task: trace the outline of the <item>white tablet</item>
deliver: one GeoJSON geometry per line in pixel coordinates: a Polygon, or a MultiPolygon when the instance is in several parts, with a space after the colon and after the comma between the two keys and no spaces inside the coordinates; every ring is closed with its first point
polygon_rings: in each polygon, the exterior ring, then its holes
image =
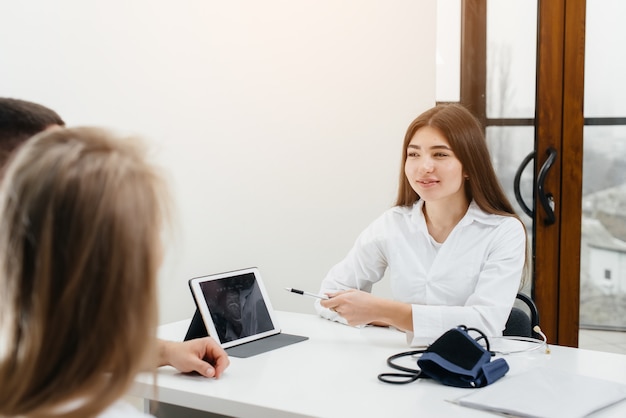
{"type": "Polygon", "coordinates": [[[189,285],[198,309],[209,335],[218,341],[223,348],[229,348],[277,334],[281,332],[258,268],[253,267],[244,269],[198,277],[189,280],[189,285]]]}

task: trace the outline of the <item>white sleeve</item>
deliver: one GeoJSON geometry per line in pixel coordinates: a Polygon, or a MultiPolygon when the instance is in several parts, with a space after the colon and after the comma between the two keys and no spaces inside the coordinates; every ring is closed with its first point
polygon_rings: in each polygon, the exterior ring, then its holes
{"type": "MultiPolygon", "coordinates": [[[[361,233],[345,258],[340,262],[331,268],[321,284],[320,293],[326,293],[349,289],[356,289],[371,292],[372,285],[381,280],[387,267],[387,260],[385,256],[381,235],[383,223],[380,218],[361,233]]],[[[320,301],[316,299],[314,306],[319,315],[327,319],[347,323],[340,315],[320,305],[320,301]]]]}
{"type": "Polygon", "coordinates": [[[413,325],[413,332],[407,332],[407,342],[413,346],[420,346],[430,343],[446,331],[459,325],[478,328],[489,336],[501,336],[520,285],[526,252],[526,236],[524,227],[516,218],[511,218],[498,227],[497,235],[488,248],[474,291],[469,296],[463,306],[438,306],[412,305],[413,325]]]}

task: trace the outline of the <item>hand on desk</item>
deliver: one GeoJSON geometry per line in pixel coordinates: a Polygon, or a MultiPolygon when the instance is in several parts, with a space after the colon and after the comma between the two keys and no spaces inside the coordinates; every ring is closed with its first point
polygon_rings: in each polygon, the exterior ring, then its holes
{"type": "Polygon", "coordinates": [[[170,365],[182,372],[186,373],[194,371],[206,377],[210,377],[219,378],[230,363],[227,353],[224,350],[215,340],[210,337],[205,337],[182,342],[158,340],[159,346],[159,366],[170,365]]]}
{"type": "Polygon", "coordinates": [[[329,299],[319,301],[322,306],[328,308],[342,316],[350,325],[355,326],[369,324],[378,320],[375,311],[375,306],[378,298],[369,293],[352,289],[332,293],[328,293],[329,299]]]}
{"type": "Polygon", "coordinates": [[[320,301],[321,306],[328,308],[334,311],[342,317],[352,326],[364,325],[368,324],[382,326],[393,326],[399,329],[408,330],[412,329],[412,310],[411,305],[404,303],[378,297],[366,292],[353,289],[349,289],[327,294],[329,299],[320,301]]]}

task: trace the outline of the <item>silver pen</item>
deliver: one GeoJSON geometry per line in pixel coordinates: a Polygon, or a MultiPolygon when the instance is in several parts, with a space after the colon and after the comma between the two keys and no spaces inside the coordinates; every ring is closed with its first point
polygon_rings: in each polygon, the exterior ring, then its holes
{"type": "Polygon", "coordinates": [[[302,295],[321,299],[327,300],[330,298],[326,295],[323,295],[312,293],[297,289],[291,288],[285,288],[286,291],[302,295]]]}

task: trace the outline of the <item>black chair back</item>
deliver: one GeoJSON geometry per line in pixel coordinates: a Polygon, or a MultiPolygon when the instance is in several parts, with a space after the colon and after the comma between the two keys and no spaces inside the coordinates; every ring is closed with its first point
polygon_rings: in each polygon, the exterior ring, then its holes
{"type": "Polygon", "coordinates": [[[508,319],[503,334],[505,336],[516,336],[540,338],[540,335],[534,332],[533,329],[536,325],[539,325],[539,314],[536,306],[533,300],[523,293],[518,293],[515,299],[521,301],[522,307],[514,306],[508,319]]]}

